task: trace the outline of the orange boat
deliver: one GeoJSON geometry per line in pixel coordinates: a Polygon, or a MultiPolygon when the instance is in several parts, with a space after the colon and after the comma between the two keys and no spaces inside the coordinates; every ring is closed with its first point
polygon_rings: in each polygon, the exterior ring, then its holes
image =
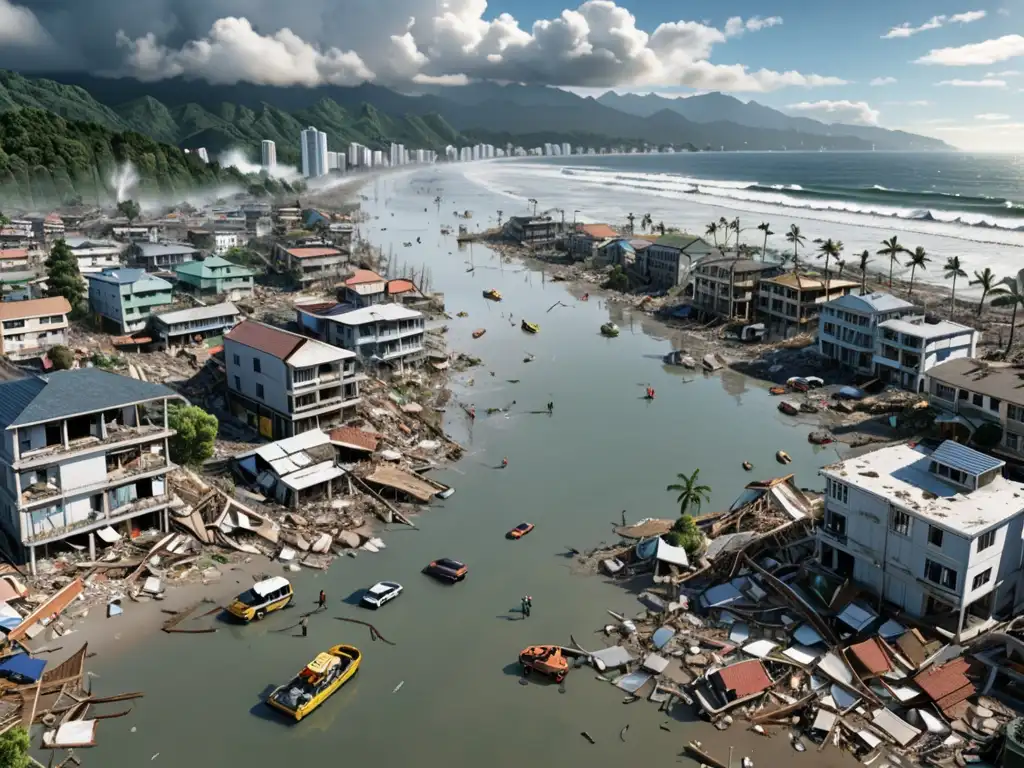
{"type": "Polygon", "coordinates": [[[472,332],[472,336],[474,339],[478,339],[486,333],[486,329],[478,329],[472,332]]]}
{"type": "Polygon", "coordinates": [[[567,675],[569,670],[569,662],[563,654],[561,647],[550,645],[540,645],[526,648],[519,655],[519,661],[522,667],[524,675],[528,675],[534,670],[543,675],[553,678],[556,682],[561,683],[567,675]]]}
{"type": "Polygon", "coordinates": [[[770,394],[778,396],[779,395],[783,395],[787,393],[787,388],[780,386],[774,386],[769,389],[770,394]]]}

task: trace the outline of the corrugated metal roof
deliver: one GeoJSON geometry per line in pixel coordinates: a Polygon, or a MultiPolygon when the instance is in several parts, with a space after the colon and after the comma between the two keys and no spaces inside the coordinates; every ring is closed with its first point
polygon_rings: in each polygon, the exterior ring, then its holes
{"type": "Polygon", "coordinates": [[[727,690],[732,691],[737,699],[752,695],[765,690],[772,685],[772,681],[760,660],[754,659],[733,664],[719,670],[717,674],[727,690]]]}
{"type": "Polygon", "coordinates": [[[871,675],[879,675],[889,671],[891,667],[888,657],[877,638],[871,637],[864,641],[850,646],[848,651],[871,675]]]}
{"type": "Polygon", "coordinates": [[[225,338],[225,342],[236,342],[271,355],[281,360],[285,360],[305,341],[304,337],[264,324],[246,320],[234,327],[225,338]]]}
{"type": "Polygon", "coordinates": [[[138,249],[139,253],[142,258],[153,257],[160,255],[181,255],[198,254],[198,249],[186,243],[180,243],[158,242],[154,243],[141,241],[136,241],[133,245],[138,249]]]}
{"type": "Polygon", "coordinates": [[[234,304],[228,302],[198,307],[156,315],[155,319],[162,323],[169,325],[185,322],[213,319],[228,316],[236,316],[241,313],[234,304]]]}
{"type": "Polygon", "coordinates": [[[915,306],[910,302],[884,292],[876,292],[877,293],[859,295],[849,294],[826,303],[826,306],[843,308],[864,313],[871,313],[886,312],[905,309],[910,310],[915,306]]]}
{"type": "Polygon", "coordinates": [[[355,427],[341,427],[331,430],[330,435],[331,441],[347,447],[351,447],[371,452],[375,451],[377,447],[379,438],[375,433],[355,427]]]}
{"type": "Polygon", "coordinates": [[[0,320],[6,320],[19,319],[71,313],[71,306],[65,297],[53,297],[12,302],[0,302],[0,320]]]}
{"type": "Polygon", "coordinates": [[[914,682],[934,701],[944,710],[949,708],[967,699],[976,692],[976,687],[966,674],[970,667],[969,662],[963,658],[958,658],[938,667],[933,667],[918,675],[914,678],[914,682]]]}
{"type": "Polygon", "coordinates": [[[977,476],[989,471],[1003,467],[1005,462],[977,451],[971,448],[951,440],[945,440],[931,455],[930,459],[950,467],[961,470],[973,476],[977,476]]]}

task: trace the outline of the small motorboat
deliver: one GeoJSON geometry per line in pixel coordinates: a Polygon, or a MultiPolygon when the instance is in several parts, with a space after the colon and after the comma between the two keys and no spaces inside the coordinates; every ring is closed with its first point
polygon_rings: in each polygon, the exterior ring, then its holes
{"type": "Polygon", "coordinates": [[[536,357],[532,354],[528,354],[524,357],[523,362],[525,363],[529,363],[534,361],[536,357]]]}
{"type": "Polygon", "coordinates": [[[288,683],[275,689],[265,701],[268,705],[299,721],[316,709],[349,680],[358,671],[361,660],[361,652],[352,645],[337,645],[324,652],[319,654],[288,683]]]}
{"type": "Polygon", "coordinates": [[[810,388],[819,388],[824,386],[824,380],[819,377],[813,376],[804,377],[804,379],[808,384],[810,388]]]}
{"type": "Polygon", "coordinates": [[[494,301],[498,302],[502,301],[502,295],[498,290],[494,289],[489,289],[483,292],[484,298],[494,301]]]}
{"type": "Polygon", "coordinates": [[[524,319],[521,324],[522,330],[529,333],[534,334],[539,333],[540,327],[538,324],[529,322],[524,319]]]}
{"type": "Polygon", "coordinates": [[[777,461],[781,464],[788,464],[792,462],[791,457],[785,451],[779,450],[776,454],[777,461]]]}
{"type": "Polygon", "coordinates": [[[800,411],[800,407],[792,402],[783,400],[779,403],[778,410],[783,413],[789,415],[797,415],[800,411]]]}
{"type": "Polygon", "coordinates": [[[753,465],[748,461],[743,461],[742,465],[745,471],[752,471],[753,467],[753,465]]]}
{"type": "Polygon", "coordinates": [[[615,323],[609,322],[601,325],[600,330],[601,334],[607,337],[616,337],[620,334],[620,329],[615,323]]]}
{"type": "Polygon", "coordinates": [[[787,390],[784,386],[774,386],[769,389],[769,393],[774,396],[777,396],[786,394],[787,390]]]}
{"type": "Polygon", "coordinates": [[[486,333],[486,329],[481,329],[473,330],[472,335],[473,339],[477,339],[481,337],[486,333]]]}
{"type": "Polygon", "coordinates": [[[569,670],[569,661],[563,654],[561,646],[548,645],[530,646],[519,653],[519,660],[525,677],[534,671],[552,678],[555,682],[560,683],[565,679],[569,670]]]}
{"type": "Polygon", "coordinates": [[[463,318],[468,317],[468,312],[464,311],[459,311],[456,316],[460,318],[463,318]]]}

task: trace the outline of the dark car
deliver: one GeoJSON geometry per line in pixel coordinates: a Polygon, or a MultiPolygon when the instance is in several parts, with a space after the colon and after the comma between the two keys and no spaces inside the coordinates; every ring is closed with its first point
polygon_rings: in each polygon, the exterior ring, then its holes
{"type": "Polygon", "coordinates": [[[464,579],[468,572],[468,567],[462,562],[449,558],[441,558],[430,563],[425,570],[426,573],[440,579],[448,581],[453,583],[464,579]]]}

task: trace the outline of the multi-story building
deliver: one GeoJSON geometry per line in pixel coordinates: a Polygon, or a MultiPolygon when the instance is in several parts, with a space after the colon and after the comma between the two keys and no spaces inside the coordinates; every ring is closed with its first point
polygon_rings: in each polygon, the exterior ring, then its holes
{"type": "Polygon", "coordinates": [[[179,396],[169,388],[89,367],[0,383],[0,524],[35,572],[37,547],[80,536],[80,544],[88,547],[91,561],[96,559],[95,534],[99,529],[119,528],[127,539],[134,529],[153,527],[169,530],[166,511],[171,499],[164,479],[173,466],[169,458],[168,403],[179,396]]]}
{"type": "Polygon", "coordinates": [[[89,286],[89,299],[90,311],[103,321],[113,325],[120,333],[131,334],[146,328],[155,309],[172,303],[172,284],[140,269],[127,268],[110,270],[86,276],[89,286]]]}
{"type": "Polygon", "coordinates": [[[991,450],[1013,460],[1014,464],[1024,463],[1024,393],[1018,367],[962,358],[937,365],[929,370],[927,389],[931,406],[946,412],[936,419],[945,434],[965,443],[980,426],[988,422],[997,423],[1002,429],[1000,443],[991,450]]]}
{"type": "Polygon", "coordinates": [[[15,218],[11,218],[8,224],[0,229],[0,248],[11,248],[28,247],[35,240],[35,235],[32,221],[28,219],[15,218]]]}
{"type": "Polygon", "coordinates": [[[355,352],[364,364],[375,366],[385,365],[398,371],[417,366],[425,356],[425,326],[423,313],[395,303],[384,303],[356,309],[344,304],[333,306],[315,305],[311,307],[296,306],[300,326],[313,330],[327,343],[355,352]]]}
{"type": "Polygon", "coordinates": [[[174,271],[178,281],[177,288],[198,296],[224,296],[233,301],[249,297],[253,294],[256,271],[234,263],[218,256],[211,256],[204,260],[191,262],[177,266],[174,271]]]}
{"type": "Polygon", "coordinates": [[[272,140],[262,140],[261,145],[261,165],[263,169],[270,171],[275,169],[277,164],[276,151],[276,143],[272,140]]]}
{"type": "Polygon", "coordinates": [[[772,325],[787,329],[794,325],[802,331],[817,325],[822,306],[832,300],[850,294],[860,284],[853,281],[831,278],[826,292],[825,281],[815,276],[791,272],[777,276],[760,280],[758,292],[758,312],[772,325]]]}
{"type": "Polygon", "coordinates": [[[326,133],[311,126],[301,132],[300,140],[301,144],[302,172],[306,178],[316,178],[326,175],[328,170],[327,161],[328,146],[326,133]]]}
{"type": "Polygon", "coordinates": [[[348,257],[336,248],[323,246],[301,247],[289,247],[280,243],[275,246],[273,256],[277,264],[289,272],[293,279],[303,288],[321,280],[334,279],[345,266],[348,257]]]}
{"type": "Polygon", "coordinates": [[[950,360],[975,357],[979,335],[978,331],[967,326],[947,321],[928,322],[922,317],[886,320],[878,325],[874,361],[878,378],[884,382],[915,392],[924,392],[926,387],[926,377],[929,370],[940,363],[950,360]]]}
{"type": "Polygon", "coordinates": [[[208,150],[204,147],[200,147],[195,150],[197,157],[205,163],[210,163],[208,150]]]}
{"type": "Polygon", "coordinates": [[[994,625],[997,616],[1011,616],[1024,598],[1020,593],[1022,534],[1024,530],[1024,485],[1003,478],[1004,462],[947,439],[933,452],[906,444],[895,445],[824,467],[820,473],[826,478],[825,517],[817,533],[818,558],[822,565],[905,612],[909,617],[936,629],[958,643],[994,625]]]}
{"type": "Polygon", "coordinates": [[[253,321],[242,321],[225,337],[224,350],[228,391],[232,412],[265,437],[277,440],[317,428],[326,429],[340,424],[352,417],[359,402],[359,383],[366,378],[356,372],[356,354],[347,350],[253,321]]]}
{"type": "Polygon", "coordinates": [[[353,168],[359,166],[360,162],[362,145],[355,142],[349,144],[347,152],[347,157],[348,167],[353,168]]]}
{"type": "Polygon", "coordinates": [[[575,258],[583,260],[593,259],[599,246],[610,240],[619,239],[620,235],[608,225],[603,223],[596,223],[592,224],[577,224],[569,234],[567,240],[567,250],[575,258]]]}
{"type": "Polygon", "coordinates": [[[371,270],[357,269],[352,275],[344,280],[339,290],[342,299],[356,309],[387,302],[386,279],[371,270]]]}
{"type": "Polygon", "coordinates": [[[244,231],[231,229],[190,229],[187,235],[188,240],[194,247],[216,255],[224,255],[229,251],[239,247],[244,238],[244,231]]]}
{"type": "Polygon", "coordinates": [[[654,290],[666,290],[676,286],[688,284],[691,265],[698,260],[714,253],[714,248],[698,236],[679,233],[668,233],[659,237],[638,256],[637,262],[640,273],[654,290]]]}
{"type": "Polygon", "coordinates": [[[875,372],[874,354],[877,329],[879,324],[891,319],[898,319],[914,314],[913,304],[883,291],[867,295],[849,294],[825,303],[819,317],[818,339],[819,351],[823,356],[859,373],[872,376],[875,372]]]}
{"type": "Polygon", "coordinates": [[[67,344],[68,316],[72,309],[69,302],[64,297],[53,297],[0,303],[0,355],[14,361],[27,360],[42,357],[51,346],[67,344]]]}
{"type": "Polygon", "coordinates": [[[505,232],[512,238],[525,245],[534,245],[555,242],[561,230],[558,222],[547,216],[534,217],[526,216],[511,216],[504,226],[505,232]]]}
{"type": "Polygon", "coordinates": [[[134,241],[126,249],[129,264],[141,268],[148,272],[169,271],[178,265],[199,259],[200,254],[198,249],[189,243],[134,241]]]}
{"type": "Polygon", "coordinates": [[[759,282],[763,277],[772,277],[781,273],[782,268],[776,264],[744,258],[709,256],[698,261],[690,268],[693,285],[693,307],[705,314],[749,323],[753,320],[757,306],[757,293],[759,282]]]}
{"type": "Polygon", "coordinates": [[[65,241],[78,262],[79,272],[85,274],[99,272],[105,269],[115,268],[121,265],[121,248],[116,242],[103,240],[95,240],[90,238],[77,236],[67,236],[65,241]]]}
{"type": "Polygon", "coordinates": [[[4,248],[0,244],[0,271],[28,271],[30,264],[30,256],[28,248],[4,248]]]}
{"type": "Polygon", "coordinates": [[[153,333],[156,340],[166,349],[170,350],[213,337],[221,336],[226,333],[238,323],[241,318],[241,313],[234,304],[228,302],[153,315],[153,333]]]}

